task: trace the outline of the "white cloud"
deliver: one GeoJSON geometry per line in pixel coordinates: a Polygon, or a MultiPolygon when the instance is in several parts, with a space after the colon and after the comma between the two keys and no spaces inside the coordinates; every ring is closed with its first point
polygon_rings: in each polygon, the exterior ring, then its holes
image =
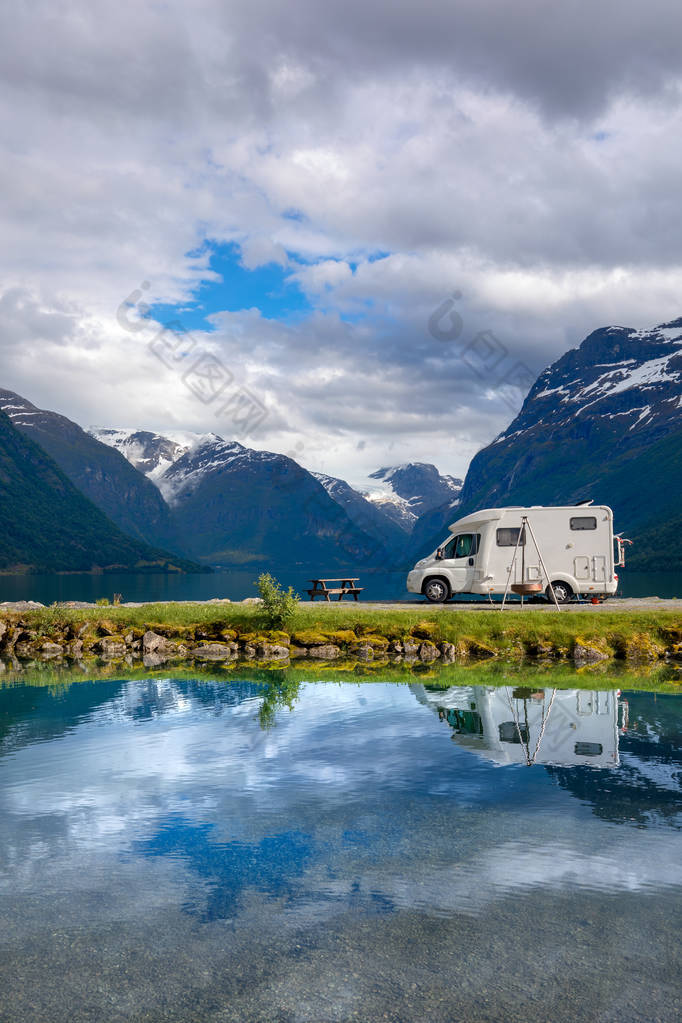
{"type": "Polygon", "coordinates": [[[631,0],[550,10],[535,0],[514,5],[431,2],[418,8],[390,3],[299,4],[287,10],[266,1],[223,5],[207,0],[194,5],[141,3],[131,12],[103,0],[86,5],[64,1],[4,13],[6,51],[0,107],[5,142],[0,168],[4,246],[0,255],[0,354],[3,384],[79,420],[215,430],[212,411],[192,400],[179,380],[149,369],[148,355],[133,337],[123,337],[114,315],[121,301],[145,279],[151,283],[146,300],[185,303],[209,274],[204,240],[239,241],[245,268],[272,263],[290,269],[315,308],[311,318],[294,326],[274,324],[250,313],[226,314],[213,341],[272,405],[269,427],[252,442],[286,451],[303,442],[303,463],[351,478],[393,460],[430,460],[460,475],[473,452],[512,418],[490,379],[480,380],[429,337],[427,317],[456,288],[466,333],[492,329],[513,356],[536,372],[596,327],[611,322],[646,326],[680,314],[680,70],[676,44],[681,14],[662,0],[631,0]]]}

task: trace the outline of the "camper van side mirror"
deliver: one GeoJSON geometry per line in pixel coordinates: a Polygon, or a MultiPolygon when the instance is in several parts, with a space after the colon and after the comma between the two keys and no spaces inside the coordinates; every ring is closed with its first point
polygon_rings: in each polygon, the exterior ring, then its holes
{"type": "Polygon", "coordinates": [[[469,566],[473,566],[474,564],[474,558],[472,557],[471,556],[468,560],[468,564],[469,566]]]}
{"type": "Polygon", "coordinates": [[[435,556],[436,560],[442,560],[443,558],[443,548],[438,548],[435,556]]]}

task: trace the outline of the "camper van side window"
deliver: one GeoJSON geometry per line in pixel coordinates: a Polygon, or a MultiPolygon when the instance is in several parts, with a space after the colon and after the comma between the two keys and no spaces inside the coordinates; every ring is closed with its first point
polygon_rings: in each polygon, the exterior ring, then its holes
{"type": "Polygon", "coordinates": [[[457,537],[457,541],[454,556],[456,558],[470,557],[476,553],[476,535],[472,534],[461,534],[457,537]]]}
{"type": "Polygon", "coordinates": [[[578,517],[570,517],[570,529],[574,531],[587,530],[597,530],[597,519],[593,516],[582,516],[578,517]]]}
{"type": "MultiPolygon", "coordinates": [[[[504,547],[516,547],[519,537],[520,527],[512,527],[510,528],[498,528],[496,532],[496,540],[497,546],[504,547]]],[[[525,545],[526,540],[524,527],[520,542],[521,546],[525,545]]]]}

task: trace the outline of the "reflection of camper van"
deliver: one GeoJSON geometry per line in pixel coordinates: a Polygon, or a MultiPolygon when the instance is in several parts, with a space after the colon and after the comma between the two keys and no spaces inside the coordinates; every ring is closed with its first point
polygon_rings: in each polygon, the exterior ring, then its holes
{"type": "Polygon", "coordinates": [[[551,690],[520,687],[453,687],[444,691],[432,690],[414,683],[410,688],[419,701],[433,710],[452,730],[452,738],[457,744],[499,764],[520,763],[613,767],[619,764],[618,745],[619,731],[627,724],[627,704],[619,699],[620,691],[551,690]]]}
{"type": "Polygon", "coordinates": [[[437,550],[417,563],[406,579],[408,592],[424,594],[431,602],[443,602],[459,592],[486,595],[504,593],[509,578],[510,584],[541,583],[548,600],[552,597],[547,584],[551,582],[558,602],[565,602],[575,595],[604,596],[616,593],[618,582],[615,568],[624,564],[624,541],[613,534],[613,516],[611,508],[584,503],[576,506],[484,509],[458,520],[449,527],[450,535],[437,550]],[[532,542],[525,528],[521,534],[522,516],[526,516],[537,543],[532,542]],[[543,572],[539,553],[550,577],[543,572]]]}

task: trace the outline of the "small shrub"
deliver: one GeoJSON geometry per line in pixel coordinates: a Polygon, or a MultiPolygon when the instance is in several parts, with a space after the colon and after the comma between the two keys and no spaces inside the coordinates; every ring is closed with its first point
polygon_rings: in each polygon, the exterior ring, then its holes
{"type": "Polygon", "coordinates": [[[261,612],[265,621],[270,628],[283,628],[292,620],[298,608],[299,596],[290,585],[287,591],[284,591],[278,581],[273,578],[269,573],[261,574],[256,584],[262,601],[261,612]]]}
{"type": "Polygon", "coordinates": [[[108,598],[104,597],[96,600],[96,605],[99,606],[109,606],[110,602],[108,598]]]}

